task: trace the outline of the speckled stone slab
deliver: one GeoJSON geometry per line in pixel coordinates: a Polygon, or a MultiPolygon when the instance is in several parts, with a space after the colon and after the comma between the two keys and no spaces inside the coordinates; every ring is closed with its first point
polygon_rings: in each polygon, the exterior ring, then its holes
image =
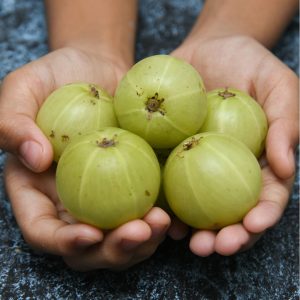
{"type": "MultiPolygon", "coordinates": [[[[289,204],[282,219],[277,226],[269,230],[264,236],[251,250],[228,257],[213,255],[207,258],[196,257],[188,249],[188,239],[178,242],[167,239],[150,259],[126,271],[118,273],[102,270],[85,273],[75,272],[67,268],[59,257],[34,253],[24,241],[12,214],[11,208],[5,192],[3,180],[3,167],[6,154],[0,151],[0,300],[31,299],[102,299],[106,300],[113,299],[129,300],[134,299],[167,299],[206,300],[230,299],[289,300],[298,299],[300,295],[298,276],[299,256],[299,165],[296,180],[289,204]]],[[[9,72],[31,60],[35,59],[47,52],[45,19],[42,0],[0,0],[0,80],[9,72]]],[[[202,1],[192,0],[160,0],[140,0],[139,30],[137,34],[136,55],[137,60],[153,54],[170,52],[180,43],[191,27],[202,6],[202,1]]],[[[297,15],[274,50],[274,53],[290,67],[299,74],[299,18],[297,15]]]]}

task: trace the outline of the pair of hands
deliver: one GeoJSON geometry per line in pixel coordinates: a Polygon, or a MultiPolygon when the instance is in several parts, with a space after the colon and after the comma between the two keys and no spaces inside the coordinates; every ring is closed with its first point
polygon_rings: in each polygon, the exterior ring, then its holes
{"type": "MultiPolygon", "coordinates": [[[[176,239],[181,239],[188,233],[188,227],[176,220],[172,220],[161,208],[153,207],[143,219],[129,222],[112,231],[105,232],[88,225],[76,222],[68,215],[59,202],[55,189],[54,168],[51,164],[52,158],[52,150],[48,141],[35,125],[35,117],[41,104],[50,92],[65,83],[81,81],[98,83],[113,94],[118,82],[129,67],[117,58],[105,53],[94,53],[87,49],[61,48],[9,74],[3,82],[0,95],[0,147],[14,154],[8,157],[5,172],[6,187],[16,219],[26,240],[33,248],[62,256],[68,265],[75,269],[86,270],[102,268],[119,269],[127,268],[151,256],[167,234],[176,239]]],[[[230,255],[252,246],[266,230],[278,222],[287,204],[295,170],[294,150],[298,137],[298,77],[265,48],[253,39],[242,36],[228,37],[202,40],[201,43],[185,43],[171,54],[192,64],[200,73],[208,90],[219,87],[229,86],[248,91],[262,106],[268,118],[269,128],[266,144],[266,158],[262,160],[263,188],[258,205],[250,211],[241,223],[225,227],[219,231],[195,230],[192,234],[190,242],[190,250],[198,256],[206,256],[216,252],[223,255],[230,255]]]]}

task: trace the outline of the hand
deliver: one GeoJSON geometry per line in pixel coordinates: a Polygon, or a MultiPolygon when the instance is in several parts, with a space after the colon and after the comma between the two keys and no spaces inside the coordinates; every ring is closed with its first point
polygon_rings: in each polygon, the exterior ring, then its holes
{"type": "Polygon", "coordinates": [[[9,74],[4,80],[1,88],[0,97],[0,148],[10,152],[19,157],[26,166],[36,172],[44,171],[49,167],[52,161],[52,147],[47,139],[35,124],[35,118],[38,111],[43,102],[50,93],[55,89],[67,83],[81,81],[99,84],[109,92],[113,93],[120,78],[127,70],[130,67],[109,54],[104,53],[96,54],[90,51],[68,47],[57,50],[9,74]]]}
{"type": "Polygon", "coordinates": [[[77,222],[65,211],[60,202],[56,192],[54,176],[55,168],[51,167],[46,171],[38,174],[29,170],[14,157],[10,156],[7,161],[5,172],[6,185],[16,219],[26,241],[32,248],[44,252],[62,256],[66,263],[73,269],[83,271],[105,268],[119,270],[127,268],[151,256],[159,245],[163,241],[170,222],[168,215],[159,208],[152,208],[142,220],[134,220],[123,225],[114,230],[105,232],[92,226],[77,222]]]}
{"type": "Polygon", "coordinates": [[[61,48],[23,67],[7,76],[2,85],[0,97],[0,147],[15,154],[20,160],[12,156],[8,159],[5,171],[5,183],[15,216],[26,241],[34,248],[46,252],[62,256],[68,265],[77,270],[86,270],[102,268],[119,269],[126,268],[147,258],[152,254],[163,239],[170,221],[168,215],[158,208],[154,208],[141,220],[134,220],[112,231],[105,232],[88,225],[75,222],[63,209],[57,197],[54,178],[54,168],[50,167],[52,160],[52,148],[48,141],[35,124],[35,117],[41,104],[51,91],[66,83],[80,81],[98,83],[109,92],[113,93],[120,78],[129,66],[111,55],[104,52],[100,54],[81,49],[69,48],[61,48]]]}
{"type": "Polygon", "coordinates": [[[200,256],[207,256],[214,252],[226,255],[230,255],[251,247],[266,230],[276,224],[280,219],[287,204],[295,170],[295,160],[294,153],[298,138],[298,79],[296,75],[270,52],[255,40],[244,36],[231,36],[233,37],[214,38],[206,39],[185,43],[173,52],[174,56],[184,59],[193,65],[200,73],[208,90],[226,87],[232,87],[246,91],[252,95],[262,106],[267,116],[269,127],[266,143],[266,159],[262,166],[263,180],[263,188],[258,205],[248,213],[240,224],[228,226],[217,232],[205,230],[195,231],[190,242],[191,251],[200,256]]]}

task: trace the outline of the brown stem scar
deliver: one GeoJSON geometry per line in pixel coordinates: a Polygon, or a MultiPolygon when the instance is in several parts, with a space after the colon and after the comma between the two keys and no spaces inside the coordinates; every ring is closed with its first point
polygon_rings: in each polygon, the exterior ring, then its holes
{"type": "Polygon", "coordinates": [[[116,143],[115,137],[112,139],[104,138],[100,141],[96,141],[96,142],[99,147],[106,148],[110,147],[115,146],[117,142],[116,143]]]}
{"type": "Polygon", "coordinates": [[[151,97],[148,97],[147,101],[146,102],[146,109],[149,113],[153,113],[158,111],[160,113],[163,115],[165,115],[165,111],[161,108],[161,104],[166,100],[163,98],[159,98],[159,97],[158,93],[155,93],[155,95],[151,97]]]}
{"type": "Polygon", "coordinates": [[[98,99],[100,98],[99,93],[99,92],[96,88],[95,86],[91,85],[90,86],[90,92],[92,96],[98,99]]]}
{"type": "Polygon", "coordinates": [[[217,94],[222,97],[224,98],[222,99],[225,99],[236,96],[235,94],[229,91],[228,92],[228,87],[226,87],[224,91],[221,91],[217,94]]]}

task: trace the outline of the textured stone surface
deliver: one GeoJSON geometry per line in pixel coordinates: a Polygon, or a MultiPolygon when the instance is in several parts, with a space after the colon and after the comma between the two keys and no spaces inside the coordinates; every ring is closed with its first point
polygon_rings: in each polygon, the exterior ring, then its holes
{"type": "MultiPolygon", "coordinates": [[[[298,281],[299,213],[299,165],[296,181],[289,205],[280,223],[274,228],[270,229],[260,241],[249,251],[229,257],[214,255],[207,258],[199,258],[189,252],[187,240],[179,242],[167,240],[162,244],[152,258],[126,271],[119,273],[101,270],[82,274],[69,270],[58,257],[35,253],[25,243],[12,215],[10,205],[5,192],[3,181],[3,167],[6,154],[0,151],[0,299],[103,299],[107,300],[112,299],[188,299],[271,299],[298,299],[300,294],[298,281]]],[[[47,52],[45,26],[42,1],[32,0],[23,1],[11,0],[0,0],[0,80],[10,71],[42,55],[47,52]]],[[[177,46],[187,33],[201,8],[203,2],[194,0],[181,1],[177,0],[141,0],[140,5],[139,31],[137,37],[137,59],[156,53],[168,53],[177,46]]],[[[298,31],[299,21],[296,17],[273,52],[289,66],[298,73],[299,63],[298,57],[299,43],[298,31]]]]}

